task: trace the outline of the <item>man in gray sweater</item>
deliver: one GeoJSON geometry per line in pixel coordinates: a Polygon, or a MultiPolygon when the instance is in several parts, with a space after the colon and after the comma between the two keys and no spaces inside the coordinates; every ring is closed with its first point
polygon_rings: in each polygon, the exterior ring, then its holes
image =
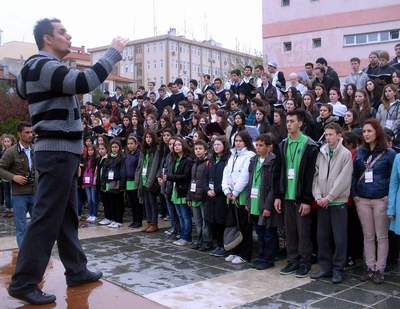
{"type": "Polygon", "coordinates": [[[57,240],[59,255],[65,268],[66,282],[69,287],[77,286],[84,283],[98,281],[103,273],[89,271],[86,266],[87,260],[78,239],[77,188],[77,178],[82,142],[82,126],[78,101],[75,95],[87,93],[99,86],[106,78],[116,63],[121,60],[121,53],[127,41],[118,37],[113,40],[110,47],[99,61],[91,67],[83,71],[68,68],[60,60],[70,52],[71,38],[59,19],[42,19],[35,25],[34,34],[39,53],[31,57],[26,61],[17,81],[17,91],[20,96],[28,101],[33,131],[37,136],[34,147],[36,168],[39,175],[36,200],[31,223],[28,228],[20,248],[15,272],[8,290],[10,295],[32,304],[43,304],[55,302],[56,297],[42,292],[38,286],[41,281],[50,257],[53,246],[57,240]]]}

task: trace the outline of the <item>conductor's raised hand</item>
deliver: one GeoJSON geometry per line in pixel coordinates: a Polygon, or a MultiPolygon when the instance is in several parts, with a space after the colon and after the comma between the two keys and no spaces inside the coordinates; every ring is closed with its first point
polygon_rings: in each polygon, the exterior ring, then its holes
{"type": "Polygon", "coordinates": [[[114,38],[111,44],[111,47],[115,49],[121,53],[127,44],[129,40],[130,39],[119,37],[114,38]]]}

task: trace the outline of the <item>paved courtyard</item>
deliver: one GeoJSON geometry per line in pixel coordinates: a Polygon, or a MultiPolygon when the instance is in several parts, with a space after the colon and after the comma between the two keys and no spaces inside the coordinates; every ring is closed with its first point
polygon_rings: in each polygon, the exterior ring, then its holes
{"type": "MultiPolygon", "coordinates": [[[[47,278],[53,278],[46,291],[68,296],[58,297],[57,306],[47,308],[110,308],[106,304],[112,300],[113,306],[120,302],[120,307],[130,308],[134,303],[136,308],[322,308],[346,308],[400,308],[400,267],[386,274],[386,282],[381,285],[360,282],[359,277],[362,271],[361,265],[348,270],[344,284],[334,285],[327,280],[316,281],[308,279],[298,279],[291,276],[279,276],[279,267],[285,264],[283,260],[277,261],[277,267],[269,270],[259,271],[250,268],[248,264],[236,265],[225,262],[223,258],[212,257],[206,253],[175,246],[166,237],[162,230],[153,234],[147,234],[124,227],[119,230],[112,230],[108,228],[93,225],[80,229],[80,236],[89,261],[89,267],[103,271],[104,275],[101,286],[78,289],[66,289],[63,275],[56,248],[54,249],[52,261],[49,265],[47,278]]],[[[0,218],[0,225],[0,300],[1,308],[20,308],[22,304],[8,297],[5,290],[15,263],[16,252],[13,240],[15,232],[12,219],[0,218]]]]}

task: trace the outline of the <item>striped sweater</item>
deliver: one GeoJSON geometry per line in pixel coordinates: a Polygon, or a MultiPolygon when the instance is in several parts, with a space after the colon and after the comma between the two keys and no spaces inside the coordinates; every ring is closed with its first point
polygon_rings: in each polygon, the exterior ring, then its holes
{"type": "Polygon", "coordinates": [[[101,84],[107,77],[116,63],[121,60],[121,54],[111,47],[98,62],[84,71],[69,68],[53,55],[43,51],[29,58],[25,63],[17,80],[17,92],[20,97],[28,101],[33,130],[37,136],[35,143],[35,151],[62,151],[80,154],[83,145],[82,140],[82,127],[79,104],[76,94],[84,94],[93,90],[101,84]]]}

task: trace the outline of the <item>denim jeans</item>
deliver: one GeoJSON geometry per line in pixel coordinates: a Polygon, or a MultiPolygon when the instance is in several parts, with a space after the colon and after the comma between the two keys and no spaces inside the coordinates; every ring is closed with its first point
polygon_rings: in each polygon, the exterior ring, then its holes
{"type": "Polygon", "coordinates": [[[261,262],[268,264],[274,264],[274,262],[278,246],[278,235],[276,227],[272,227],[268,228],[265,226],[255,224],[256,233],[258,237],[259,249],[259,255],[258,257],[261,262]]]}
{"type": "Polygon", "coordinates": [[[26,221],[26,214],[29,212],[30,215],[32,215],[32,210],[34,203],[34,195],[11,195],[11,199],[14,211],[14,220],[16,228],[16,235],[18,247],[21,245],[26,229],[27,224],[26,221]]]}
{"type": "Polygon", "coordinates": [[[11,194],[11,187],[10,182],[1,182],[2,187],[4,196],[4,204],[7,209],[10,210],[12,209],[11,194]]]}
{"type": "Polygon", "coordinates": [[[210,230],[208,222],[205,219],[205,205],[203,204],[197,207],[192,207],[193,215],[193,219],[195,222],[196,229],[197,235],[197,241],[199,245],[211,245],[212,241],[210,235],[210,230]]]}
{"type": "Polygon", "coordinates": [[[171,226],[174,230],[174,232],[177,232],[177,220],[176,215],[175,217],[176,211],[174,205],[166,196],[165,199],[167,207],[169,218],[171,226]]]}
{"type": "Polygon", "coordinates": [[[96,189],[93,185],[92,187],[86,187],[85,190],[86,195],[88,203],[89,212],[89,216],[92,216],[97,217],[97,194],[96,189]]]}
{"type": "Polygon", "coordinates": [[[192,235],[191,237],[192,231],[192,223],[190,211],[190,207],[184,204],[175,204],[175,206],[178,216],[180,224],[180,235],[181,239],[191,242],[192,240],[192,235]]]}

